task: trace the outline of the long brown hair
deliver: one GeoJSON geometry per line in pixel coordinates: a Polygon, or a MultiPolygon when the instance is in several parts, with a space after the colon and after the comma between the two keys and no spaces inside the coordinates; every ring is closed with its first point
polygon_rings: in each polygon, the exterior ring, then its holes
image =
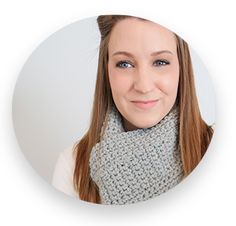
{"type": "MultiPolygon", "coordinates": [[[[99,191],[97,186],[90,177],[89,160],[91,150],[94,145],[99,142],[101,130],[103,123],[107,113],[110,109],[113,102],[108,76],[107,66],[108,62],[108,44],[111,31],[115,24],[119,21],[130,16],[122,15],[107,15],[103,16],[99,16],[97,19],[98,24],[101,35],[98,64],[96,85],[90,125],[88,130],[79,142],[74,145],[75,162],[75,166],[73,178],[74,188],[81,200],[87,201],[95,203],[100,203],[99,191]]],[[[197,100],[194,82],[194,78],[191,60],[188,45],[185,41],[175,34],[177,46],[177,51],[180,68],[178,92],[176,101],[180,114],[179,137],[179,147],[183,164],[184,176],[187,176],[196,166],[202,158],[211,140],[213,133],[213,129],[205,123],[201,116],[197,100]]]]}

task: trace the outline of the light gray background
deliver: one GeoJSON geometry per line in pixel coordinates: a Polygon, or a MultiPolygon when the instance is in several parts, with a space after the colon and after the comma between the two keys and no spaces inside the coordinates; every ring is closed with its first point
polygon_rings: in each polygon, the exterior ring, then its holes
{"type": "MultiPolygon", "coordinates": [[[[12,114],[15,131],[18,142],[24,154],[36,171],[48,181],[51,182],[52,175],[57,158],[60,152],[72,145],[76,141],[81,138],[88,126],[89,122],[95,84],[99,45],[100,37],[96,22],[96,17],[92,17],[72,24],[58,31],[52,35],[38,47],[28,59],[23,68],[16,83],[13,99],[13,110],[12,114]]],[[[215,122],[215,107],[214,92],[211,81],[205,66],[195,52],[191,48],[191,53],[193,62],[197,92],[201,113],[206,122],[211,125],[215,122]]]]}

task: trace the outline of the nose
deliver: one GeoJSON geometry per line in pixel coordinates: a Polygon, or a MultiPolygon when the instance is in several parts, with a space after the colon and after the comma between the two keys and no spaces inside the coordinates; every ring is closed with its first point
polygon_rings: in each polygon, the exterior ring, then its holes
{"type": "Polygon", "coordinates": [[[135,78],[134,81],[134,88],[137,92],[146,93],[147,93],[153,90],[155,86],[154,79],[153,80],[152,72],[150,71],[146,68],[139,68],[136,72],[135,78]]]}

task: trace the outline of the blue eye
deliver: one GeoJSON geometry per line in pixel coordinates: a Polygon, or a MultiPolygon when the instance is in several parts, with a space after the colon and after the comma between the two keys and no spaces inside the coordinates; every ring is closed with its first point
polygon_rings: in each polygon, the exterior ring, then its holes
{"type": "Polygon", "coordinates": [[[134,66],[130,63],[126,61],[121,61],[117,63],[116,66],[116,67],[123,68],[129,68],[134,66]]]}
{"type": "Polygon", "coordinates": [[[155,66],[163,66],[168,65],[171,63],[169,61],[165,60],[157,60],[152,64],[155,66]]]}

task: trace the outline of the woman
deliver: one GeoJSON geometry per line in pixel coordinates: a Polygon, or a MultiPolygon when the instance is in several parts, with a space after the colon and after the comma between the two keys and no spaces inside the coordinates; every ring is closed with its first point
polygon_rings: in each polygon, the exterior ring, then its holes
{"type": "Polygon", "coordinates": [[[213,132],[212,128],[205,123],[201,117],[196,96],[193,73],[190,55],[187,43],[177,35],[163,27],[150,21],[136,17],[119,15],[98,16],[97,20],[101,35],[96,86],[90,127],[82,139],[66,152],[70,167],[68,173],[63,172],[62,162],[67,160],[61,154],[54,175],[54,186],[65,192],[76,196],[85,201],[104,204],[125,204],[143,201],[161,194],[177,184],[193,170],[202,158],[210,142],[213,132]],[[60,182],[61,175],[65,175],[66,183],[60,182]],[[74,150],[73,157],[70,150],[74,150]]]}

